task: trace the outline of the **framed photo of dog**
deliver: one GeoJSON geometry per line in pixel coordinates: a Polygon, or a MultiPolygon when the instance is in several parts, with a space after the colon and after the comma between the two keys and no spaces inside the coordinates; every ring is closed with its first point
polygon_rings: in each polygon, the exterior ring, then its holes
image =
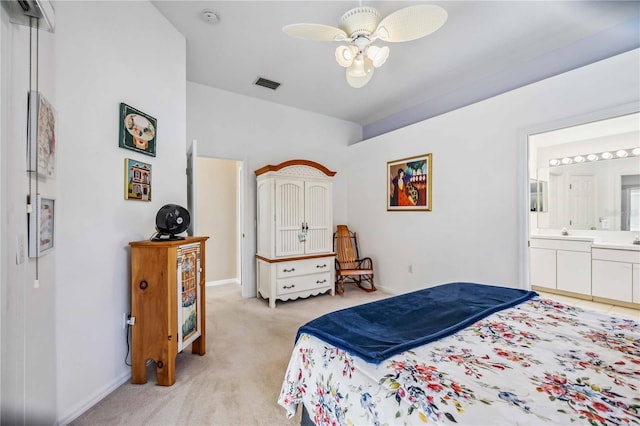
{"type": "Polygon", "coordinates": [[[124,103],[120,103],[120,111],[119,118],[120,122],[119,139],[119,147],[129,149],[150,156],[156,156],[157,134],[157,120],[153,117],[139,110],[124,103]]]}
{"type": "Polygon", "coordinates": [[[387,162],[387,211],[432,211],[432,155],[431,153],[413,157],[387,162]]]}

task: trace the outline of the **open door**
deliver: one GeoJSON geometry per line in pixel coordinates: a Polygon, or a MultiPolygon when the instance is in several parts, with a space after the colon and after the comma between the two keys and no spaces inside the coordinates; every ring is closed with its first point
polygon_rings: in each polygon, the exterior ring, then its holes
{"type": "Polygon", "coordinates": [[[197,140],[194,139],[187,152],[187,166],[186,170],[187,178],[187,209],[189,210],[191,217],[191,222],[187,232],[189,236],[196,236],[196,212],[197,190],[196,186],[197,180],[196,181],[197,147],[197,140]]]}

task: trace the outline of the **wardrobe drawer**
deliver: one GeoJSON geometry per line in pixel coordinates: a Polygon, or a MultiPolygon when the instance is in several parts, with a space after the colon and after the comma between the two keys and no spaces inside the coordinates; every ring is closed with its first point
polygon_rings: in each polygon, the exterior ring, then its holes
{"type": "Polygon", "coordinates": [[[306,259],[277,263],[277,278],[283,278],[303,275],[314,274],[326,271],[331,271],[331,268],[334,261],[334,257],[323,257],[319,258],[306,259]]]}
{"type": "Polygon", "coordinates": [[[277,281],[277,294],[280,295],[319,288],[324,288],[329,287],[333,284],[330,273],[323,273],[321,274],[315,274],[279,279],[277,281]]]}

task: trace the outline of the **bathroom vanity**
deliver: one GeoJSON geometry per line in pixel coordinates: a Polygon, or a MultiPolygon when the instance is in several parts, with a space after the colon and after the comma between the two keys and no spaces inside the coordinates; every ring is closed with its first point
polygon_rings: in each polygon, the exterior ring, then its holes
{"type": "Polygon", "coordinates": [[[604,243],[596,237],[585,236],[531,235],[530,240],[530,283],[534,289],[590,300],[598,301],[640,309],[640,245],[629,243],[604,243]]]}

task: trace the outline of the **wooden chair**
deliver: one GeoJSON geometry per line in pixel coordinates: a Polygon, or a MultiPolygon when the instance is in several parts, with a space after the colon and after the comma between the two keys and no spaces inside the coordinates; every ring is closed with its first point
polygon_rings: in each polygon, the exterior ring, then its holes
{"type": "Polygon", "coordinates": [[[365,291],[370,292],[377,290],[373,282],[373,266],[371,258],[367,257],[361,259],[359,256],[356,233],[350,231],[346,225],[338,225],[337,230],[334,234],[334,250],[336,253],[335,265],[336,283],[336,292],[343,295],[345,282],[353,282],[360,288],[365,291]],[[364,286],[363,283],[368,283],[368,286],[364,286]]]}

